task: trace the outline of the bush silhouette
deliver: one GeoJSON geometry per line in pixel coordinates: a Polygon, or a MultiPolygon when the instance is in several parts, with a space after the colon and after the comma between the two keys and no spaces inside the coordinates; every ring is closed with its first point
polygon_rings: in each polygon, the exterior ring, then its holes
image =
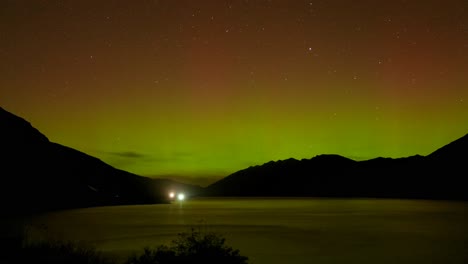
{"type": "MultiPolygon", "coordinates": [[[[248,264],[248,258],[240,255],[239,250],[234,249],[225,244],[226,239],[221,235],[211,232],[206,232],[196,231],[192,228],[190,233],[180,233],[177,238],[169,245],[161,245],[153,249],[146,247],[141,255],[134,255],[128,258],[125,264],[218,264],[248,264]]],[[[48,238],[46,239],[35,239],[27,232],[23,236],[14,239],[0,240],[0,247],[4,249],[0,253],[0,263],[5,264],[18,264],[27,263],[50,264],[115,264],[117,262],[111,258],[105,256],[99,251],[92,247],[75,242],[62,241],[48,238]]]]}
{"type": "Polygon", "coordinates": [[[13,235],[6,237],[0,237],[0,263],[5,264],[21,264],[25,263],[46,264],[117,264],[114,260],[93,247],[76,241],[64,241],[55,239],[42,232],[46,227],[37,228],[30,226],[26,226],[22,233],[13,235]]]}
{"type": "Polygon", "coordinates": [[[22,259],[21,263],[36,263],[59,264],[112,264],[113,261],[105,257],[98,251],[91,247],[80,245],[73,242],[53,241],[51,242],[42,242],[23,246],[22,253],[22,259]]]}
{"type": "Polygon", "coordinates": [[[49,264],[116,264],[113,260],[102,255],[102,253],[91,247],[85,246],[74,242],[54,241],[45,241],[30,243],[25,243],[19,240],[11,241],[8,246],[4,249],[8,251],[0,253],[0,263],[5,264],[21,264],[26,263],[49,264]]]}
{"type": "Polygon", "coordinates": [[[173,240],[171,245],[169,246],[162,245],[154,249],[145,248],[143,254],[138,256],[134,255],[127,260],[126,264],[196,264],[200,263],[207,264],[221,264],[248,264],[248,258],[240,255],[239,250],[236,250],[230,247],[225,244],[225,238],[218,234],[210,232],[208,233],[196,231],[192,228],[190,233],[180,233],[177,239],[173,240]]]}

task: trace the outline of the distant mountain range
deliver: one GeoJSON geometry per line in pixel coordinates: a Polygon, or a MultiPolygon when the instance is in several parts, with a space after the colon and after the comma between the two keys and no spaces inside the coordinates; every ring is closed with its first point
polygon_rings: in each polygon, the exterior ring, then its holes
{"type": "Polygon", "coordinates": [[[23,119],[0,108],[0,198],[1,214],[15,212],[22,213],[83,207],[131,204],[164,203],[169,201],[167,195],[169,190],[188,192],[192,195],[213,196],[283,196],[338,197],[415,198],[468,200],[468,193],[464,182],[467,177],[468,161],[468,135],[461,138],[439,149],[427,156],[415,156],[397,159],[381,158],[358,162],[338,155],[323,155],[301,160],[291,159],[255,166],[236,172],[221,180],[205,188],[162,179],[153,179],[136,175],[113,167],[96,158],[71,148],[54,143],[23,119]]]}
{"type": "Polygon", "coordinates": [[[114,168],[98,159],[76,150],[50,141],[27,121],[0,108],[0,203],[3,213],[9,213],[15,211],[20,213],[56,209],[110,205],[159,203],[166,202],[168,189],[190,189],[194,194],[202,188],[164,180],[159,180],[143,177],[121,170],[114,168]]]}
{"type": "Polygon", "coordinates": [[[439,149],[427,156],[414,156],[396,159],[386,158],[378,158],[365,161],[356,161],[337,155],[322,155],[309,159],[296,160],[291,159],[274,162],[269,162],[260,166],[254,166],[234,173],[205,188],[205,195],[210,196],[296,196],[319,197],[363,197],[386,198],[412,198],[468,200],[468,191],[465,182],[468,178],[468,135],[465,136],[439,149]]]}

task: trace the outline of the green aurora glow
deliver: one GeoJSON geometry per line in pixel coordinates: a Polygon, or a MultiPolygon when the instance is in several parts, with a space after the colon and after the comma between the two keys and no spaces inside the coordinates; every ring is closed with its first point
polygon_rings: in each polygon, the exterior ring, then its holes
{"type": "Polygon", "coordinates": [[[309,158],[320,154],[333,153],[360,160],[378,157],[400,157],[418,154],[425,155],[468,132],[468,5],[465,1],[296,1],[68,1],[6,1],[0,10],[0,77],[0,106],[25,118],[53,141],[72,147],[99,158],[115,167],[146,176],[165,176],[205,185],[240,169],[278,159],[309,158]]]}

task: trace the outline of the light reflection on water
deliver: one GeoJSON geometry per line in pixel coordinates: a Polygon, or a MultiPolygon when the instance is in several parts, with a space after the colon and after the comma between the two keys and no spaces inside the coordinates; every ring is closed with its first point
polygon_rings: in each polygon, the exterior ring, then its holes
{"type": "Polygon", "coordinates": [[[253,264],[282,263],[436,263],[468,263],[468,203],[456,202],[412,200],[330,199],[229,198],[210,198],[183,201],[170,204],[89,208],[50,213],[35,218],[31,225],[41,232],[59,239],[84,241],[106,252],[123,258],[131,253],[144,247],[168,243],[180,232],[189,231],[191,227],[218,232],[226,236],[228,244],[241,250],[241,254],[248,256],[253,264]]]}

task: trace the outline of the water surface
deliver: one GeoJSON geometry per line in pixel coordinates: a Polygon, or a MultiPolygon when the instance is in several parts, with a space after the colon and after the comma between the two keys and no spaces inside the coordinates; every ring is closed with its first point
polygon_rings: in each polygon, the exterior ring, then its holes
{"type": "Polygon", "coordinates": [[[250,263],[261,264],[289,263],[293,264],[314,263],[400,263],[441,263],[468,264],[468,203],[458,202],[414,200],[347,199],[284,199],[270,198],[240,199],[210,198],[184,201],[171,204],[128,206],[102,207],[72,210],[50,213],[35,217],[31,222],[31,233],[62,239],[82,241],[95,246],[106,253],[123,259],[131,253],[140,250],[145,246],[154,246],[170,242],[180,232],[189,231],[191,227],[204,230],[219,232],[225,236],[228,244],[241,250],[241,254],[249,257],[250,263]]]}

